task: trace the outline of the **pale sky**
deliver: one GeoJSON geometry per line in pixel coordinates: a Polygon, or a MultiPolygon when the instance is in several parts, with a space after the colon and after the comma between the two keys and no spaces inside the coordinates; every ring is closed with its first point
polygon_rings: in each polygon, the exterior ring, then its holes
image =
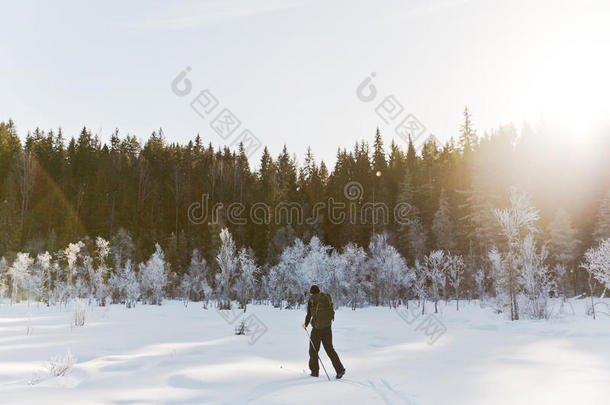
{"type": "MultiPolygon", "coordinates": [[[[579,136],[610,122],[610,1],[570,1],[408,0],[403,1],[325,0],[228,0],[220,1],[114,1],[96,2],[58,1],[2,1],[0,32],[0,120],[14,119],[21,136],[37,127],[47,130],[62,126],[65,137],[76,136],[84,125],[106,141],[115,128],[144,140],[161,126],[168,141],[186,142],[199,133],[205,143],[228,144],[209,126],[213,116],[202,118],[189,105],[200,90],[208,89],[219,102],[214,114],[227,107],[242,122],[236,133],[247,128],[276,155],[285,143],[301,162],[308,144],[317,158],[332,163],[338,146],[351,148],[359,138],[371,141],[378,125],[388,145],[392,138],[405,145],[394,132],[397,121],[386,124],[374,111],[379,102],[391,94],[404,108],[398,120],[411,113],[441,141],[457,136],[464,106],[469,105],[478,133],[512,121],[519,127],[525,119],[535,123],[543,116],[545,121],[569,127],[579,136]],[[172,80],[188,66],[192,92],[181,98],[171,91],[172,80]],[[373,72],[377,99],[365,103],[356,96],[357,86],[373,72]]],[[[250,157],[257,167],[260,149],[250,157]]]]}

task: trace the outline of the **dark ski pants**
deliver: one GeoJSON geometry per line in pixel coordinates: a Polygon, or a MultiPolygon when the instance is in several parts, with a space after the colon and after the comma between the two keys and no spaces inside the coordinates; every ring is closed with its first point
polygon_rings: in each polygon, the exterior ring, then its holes
{"type": "Polygon", "coordinates": [[[309,368],[314,374],[319,372],[318,354],[320,347],[321,342],[327,354],[331,361],[334,368],[337,373],[344,370],[344,368],[332,344],[332,334],[331,327],[320,329],[313,328],[311,334],[311,341],[309,344],[309,368]]]}

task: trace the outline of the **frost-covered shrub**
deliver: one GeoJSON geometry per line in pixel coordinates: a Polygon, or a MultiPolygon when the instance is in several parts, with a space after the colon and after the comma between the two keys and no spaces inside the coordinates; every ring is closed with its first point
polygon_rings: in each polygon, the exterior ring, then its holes
{"type": "Polygon", "coordinates": [[[601,283],[606,288],[610,288],[610,239],[606,239],[600,242],[599,246],[591,248],[586,252],[584,257],[585,261],[580,265],[589,275],[588,281],[590,292],[591,301],[590,310],[591,314],[595,320],[595,304],[593,300],[593,284],[592,279],[594,279],[601,283]]]}
{"type": "Polygon", "coordinates": [[[520,280],[521,289],[524,299],[524,308],[528,316],[533,319],[547,319],[550,315],[549,308],[549,297],[552,286],[552,279],[548,268],[545,264],[547,254],[544,246],[539,253],[533,235],[529,234],[523,241],[520,250],[518,258],[516,261],[520,280]]]}
{"type": "Polygon", "coordinates": [[[128,258],[124,265],[118,268],[117,271],[110,276],[108,283],[114,303],[124,303],[129,308],[134,307],[140,296],[140,286],[137,279],[134,267],[129,259],[128,258]]]}
{"type": "Polygon", "coordinates": [[[607,239],[600,242],[599,246],[590,248],[585,254],[584,258],[585,260],[581,266],[606,288],[610,288],[610,239],[607,239]]]}
{"type": "Polygon", "coordinates": [[[208,283],[208,278],[209,268],[205,259],[201,255],[197,249],[194,249],[191,255],[191,261],[188,268],[188,272],[183,275],[180,282],[179,291],[183,299],[186,306],[190,300],[197,301],[205,300],[206,302],[211,298],[212,290],[208,283]]]}
{"type": "Polygon", "coordinates": [[[57,377],[64,376],[68,375],[71,371],[73,367],[75,360],[70,351],[68,350],[65,356],[53,356],[46,366],[51,376],[57,377]]]}

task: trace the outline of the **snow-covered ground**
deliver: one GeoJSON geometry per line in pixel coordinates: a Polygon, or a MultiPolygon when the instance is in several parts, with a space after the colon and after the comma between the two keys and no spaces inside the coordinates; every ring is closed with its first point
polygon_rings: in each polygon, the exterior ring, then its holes
{"type": "Polygon", "coordinates": [[[204,310],[194,302],[186,308],[181,302],[166,302],[162,306],[138,305],[134,310],[119,306],[89,308],[86,326],[72,329],[73,309],[22,303],[11,306],[5,301],[0,307],[0,404],[78,404],[101,403],[136,404],[162,403],[181,404],[552,404],[606,404],[610,402],[610,318],[603,314],[595,321],[585,316],[585,301],[574,302],[575,316],[545,321],[524,320],[511,322],[474,302],[462,302],[460,311],[456,313],[454,303],[441,303],[439,318],[447,331],[431,345],[419,318],[408,324],[395,311],[386,308],[338,309],[334,326],[334,344],[347,370],[344,380],[336,381],[329,359],[321,354],[333,381],[327,381],[323,374],[317,379],[306,375],[308,339],[301,326],[304,316],[303,310],[279,310],[265,306],[249,306],[246,316],[253,314],[264,324],[257,329],[260,336],[236,336],[232,326],[214,309],[204,310]],[[64,356],[69,349],[76,360],[68,376],[51,377],[45,367],[53,356],[64,356]]]}

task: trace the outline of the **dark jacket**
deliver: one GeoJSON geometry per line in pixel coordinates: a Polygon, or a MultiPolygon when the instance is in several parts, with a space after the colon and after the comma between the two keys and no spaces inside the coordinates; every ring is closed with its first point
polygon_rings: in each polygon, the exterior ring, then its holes
{"type": "Polygon", "coordinates": [[[315,329],[321,329],[330,327],[334,318],[334,308],[331,295],[329,294],[320,292],[322,293],[312,294],[312,295],[308,302],[307,313],[305,320],[305,326],[309,325],[310,321],[312,325],[315,329]]]}

